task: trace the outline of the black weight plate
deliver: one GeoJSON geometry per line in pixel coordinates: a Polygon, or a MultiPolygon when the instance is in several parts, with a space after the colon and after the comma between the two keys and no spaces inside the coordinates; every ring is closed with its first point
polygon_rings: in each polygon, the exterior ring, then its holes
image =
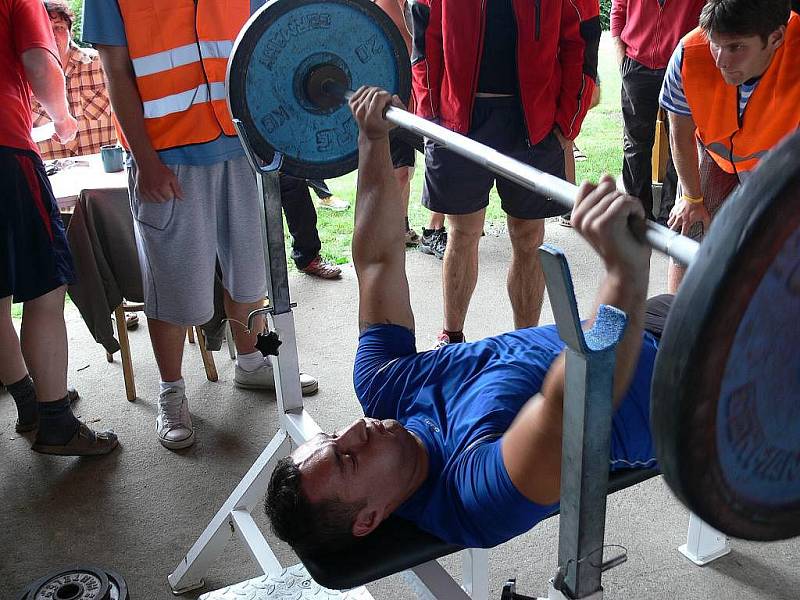
{"type": "Polygon", "coordinates": [[[104,569],[109,581],[109,588],[108,600],[129,600],[129,595],[127,585],[124,579],[116,572],[108,569],[104,569]]]}
{"type": "Polygon", "coordinates": [[[242,122],[247,136],[256,154],[264,161],[271,162],[275,151],[283,155],[281,171],[300,178],[321,179],[340,176],[355,169],[357,165],[357,126],[346,103],[328,110],[317,109],[305,96],[304,79],[316,65],[332,65],[345,75],[351,89],[365,85],[379,86],[397,95],[406,103],[410,93],[410,64],[405,44],[396,26],[384,12],[368,0],[273,0],[254,14],[236,40],[228,67],[227,86],[231,114],[242,122]]]}
{"type": "Polygon", "coordinates": [[[668,317],[656,360],[652,387],[651,426],[661,469],[672,490],[691,510],[709,524],[730,536],[761,541],[786,539],[800,535],[800,160],[800,132],[790,137],[769,154],[743,185],[725,202],[687,272],[668,317]]]}
{"type": "Polygon", "coordinates": [[[42,577],[29,586],[27,592],[21,598],[25,600],[109,600],[110,583],[107,576],[102,568],[80,565],[59,570],[42,577]]]}

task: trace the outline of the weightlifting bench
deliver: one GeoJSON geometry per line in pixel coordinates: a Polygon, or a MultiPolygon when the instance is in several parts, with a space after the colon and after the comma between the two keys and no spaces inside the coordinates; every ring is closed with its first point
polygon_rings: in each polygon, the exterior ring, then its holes
{"type": "MultiPolygon", "coordinates": [[[[257,178],[264,209],[260,213],[265,234],[264,253],[269,272],[268,292],[272,304],[251,314],[248,327],[258,313],[267,313],[270,327],[282,341],[280,354],[272,357],[276,380],[279,430],[167,580],[176,595],[205,585],[202,578],[235,532],[265,576],[203,596],[206,600],[225,599],[247,587],[253,598],[271,598],[270,591],[299,585],[306,590],[347,590],[338,597],[363,600],[372,597],[363,585],[400,571],[410,572],[432,597],[450,600],[488,600],[488,551],[481,549],[469,549],[446,543],[395,516],[349,550],[333,555],[299,555],[303,565],[284,569],[252,517],[252,511],[261,505],[275,461],[289,453],[292,444],[302,444],[321,430],[304,408],[300,387],[294,322],[290,302],[277,167],[279,158],[267,166],[260,162],[249,146],[246,133],[236,121],[237,129],[257,178]],[[458,584],[436,560],[457,551],[463,553],[463,583],[458,584]]],[[[631,486],[659,474],[653,470],[627,470],[608,475],[608,447],[599,454],[589,446],[604,438],[570,426],[564,431],[574,431],[578,442],[569,452],[565,445],[564,459],[571,481],[562,481],[561,522],[559,564],[568,564],[590,543],[602,543],[606,495],[631,486]],[[586,477],[583,463],[594,456],[594,469],[600,471],[601,477],[586,477]]],[[[577,353],[578,361],[568,356],[566,406],[586,408],[605,393],[605,402],[594,402],[595,410],[606,413],[603,419],[582,415],[594,433],[606,428],[605,438],[610,435],[610,375],[613,371],[613,341],[610,351],[596,353],[603,361],[577,353]],[[604,385],[597,385],[598,373],[605,373],[604,385]]],[[[551,300],[561,336],[573,350],[584,343],[565,257],[551,248],[542,253],[551,300]]],[[[599,590],[599,569],[580,569],[572,582],[588,581],[599,590]]]]}

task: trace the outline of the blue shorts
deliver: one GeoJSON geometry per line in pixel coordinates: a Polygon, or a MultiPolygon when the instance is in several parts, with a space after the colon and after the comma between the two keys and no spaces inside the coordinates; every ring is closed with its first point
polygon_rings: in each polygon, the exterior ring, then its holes
{"type": "Polygon", "coordinates": [[[13,302],[25,302],[39,297],[63,285],[73,283],[75,278],[73,263],[56,200],[40,157],[34,152],[0,146],[0,252],[0,299],[13,295],[13,302]]]}

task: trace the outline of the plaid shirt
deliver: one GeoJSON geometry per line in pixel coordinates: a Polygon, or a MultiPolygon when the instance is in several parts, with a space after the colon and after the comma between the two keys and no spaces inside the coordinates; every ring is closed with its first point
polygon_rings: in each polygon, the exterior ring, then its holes
{"type": "MultiPolygon", "coordinates": [[[[43,160],[78,156],[99,153],[101,145],[113,145],[118,141],[112,119],[111,108],[100,60],[96,51],[72,46],[65,72],[67,95],[70,111],[78,122],[77,137],[66,145],[52,139],[37,143],[43,160]]],[[[43,107],[32,96],[33,126],[38,127],[51,121],[43,107]]]]}

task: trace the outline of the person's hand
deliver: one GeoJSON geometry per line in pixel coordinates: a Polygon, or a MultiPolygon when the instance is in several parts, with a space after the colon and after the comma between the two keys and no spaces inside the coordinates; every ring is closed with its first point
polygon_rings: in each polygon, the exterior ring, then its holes
{"type": "Polygon", "coordinates": [[[552,130],[560,144],[563,151],[565,151],[571,148],[573,142],[564,136],[559,126],[557,124],[552,130]]]}
{"type": "Polygon", "coordinates": [[[61,119],[54,121],[55,135],[60,143],[65,144],[73,140],[76,136],[78,128],[77,120],[68,113],[61,119]]]}
{"type": "Polygon", "coordinates": [[[361,86],[351,97],[349,104],[362,134],[369,139],[379,139],[387,136],[389,131],[396,126],[385,119],[384,115],[389,106],[404,108],[399,98],[391,95],[381,88],[361,86]]]}
{"type": "Polygon", "coordinates": [[[183,199],[182,191],[176,175],[156,155],[155,158],[136,163],[137,169],[135,191],[138,198],[145,202],[163,203],[175,199],[183,199]]]}
{"type": "Polygon", "coordinates": [[[626,55],[627,46],[621,39],[621,37],[613,37],[612,40],[614,45],[614,49],[617,62],[619,67],[621,67],[623,63],[624,59],[626,55]]]}
{"type": "Polygon", "coordinates": [[[617,190],[615,180],[606,174],[597,186],[584,182],[579,189],[571,218],[571,224],[591,245],[603,259],[608,272],[630,280],[648,273],[651,250],[645,242],[635,236],[629,222],[630,218],[645,220],[645,213],[640,201],[617,190]]]}
{"type": "Polygon", "coordinates": [[[703,202],[695,203],[689,203],[682,197],[677,199],[670,213],[667,223],[668,227],[679,232],[683,235],[688,235],[691,227],[698,222],[703,222],[704,231],[708,229],[711,221],[710,215],[703,202]]]}

